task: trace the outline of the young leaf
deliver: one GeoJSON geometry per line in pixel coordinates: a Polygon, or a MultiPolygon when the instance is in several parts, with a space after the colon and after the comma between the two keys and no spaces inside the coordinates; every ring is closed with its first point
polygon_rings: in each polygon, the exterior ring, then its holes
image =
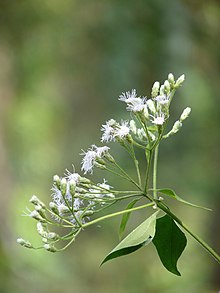
{"type": "MultiPolygon", "coordinates": [[[[131,212],[129,212],[127,213],[122,216],[121,224],[120,222],[119,234],[120,240],[125,229],[130,216],[131,212]]],[[[137,201],[138,203],[139,199],[135,199],[133,200],[127,205],[126,210],[129,209],[131,209],[136,203],[137,201]]]]}
{"type": "Polygon", "coordinates": [[[155,236],[153,240],[153,244],[154,244],[156,248],[161,261],[166,269],[172,273],[181,276],[181,275],[177,268],[177,262],[180,256],[185,248],[187,241],[185,234],[181,231],[172,218],[166,215],[156,220],[156,231],[155,236]]]}
{"type": "Polygon", "coordinates": [[[135,229],[125,238],[108,254],[102,262],[101,265],[110,260],[121,256],[129,254],[150,243],[152,240],[155,234],[156,216],[158,212],[158,211],[152,215],[146,220],[143,222],[135,229]]]}
{"type": "Polygon", "coordinates": [[[197,205],[194,204],[184,200],[175,193],[172,189],[167,189],[168,188],[164,189],[157,189],[157,191],[165,195],[167,195],[181,202],[190,206],[203,209],[207,210],[212,211],[211,209],[201,206],[197,205]]]}

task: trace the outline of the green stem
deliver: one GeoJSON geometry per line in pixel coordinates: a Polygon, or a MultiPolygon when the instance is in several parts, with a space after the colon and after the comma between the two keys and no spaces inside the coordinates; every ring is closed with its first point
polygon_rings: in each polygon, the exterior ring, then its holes
{"type": "Polygon", "coordinates": [[[83,225],[82,224],[82,228],[84,228],[91,225],[99,222],[108,218],[114,217],[119,215],[138,210],[154,205],[154,203],[150,203],[134,208],[121,211],[110,214],[104,216],[87,223],[83,225]]]}
{"type": "Polygon", "coordinates": [[[157,206],[167,214],[174,220],[186,231],[196,240],[197,240],[202,247],[219,263],[220,263],[220,256],[205,242],[198,236],[191,231],[183,222],[166,207],[160,202],[159,203],[158,201],[157,206]]]}
{"type": "Polygon", "coordinates": [[[157,189],[156,191],[157,187],[157,167],[158,157],[159,143],[155,148],[154,153],[154,157],[153,172],[153,189],[154,189],[153,193],[154,199],[157,199],[157,189]]]}
{"type": "Polygon", "coordinates": [[[144,190],[146,194],[148,187],[149,177],[151,162],[152,156],[152,152],[150,149],[149,154],[149,158],[147,158],[147,151],[149,150],[145,150],[145,153],[147,161],[146,177],[145,180],[145,188],[144,190]]]}

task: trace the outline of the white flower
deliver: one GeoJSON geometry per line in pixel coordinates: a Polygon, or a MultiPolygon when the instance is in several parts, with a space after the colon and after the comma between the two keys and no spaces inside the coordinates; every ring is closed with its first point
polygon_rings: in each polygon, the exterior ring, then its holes
{"type": "Polygon", "coordinates": [[[73,180],[77,185],[80,181],[81,177],[78,173],[72,173],[68,170],[66,169],[65,177],[68,181],[73,180]]]}
{"type": "Polygon", "coordinates": [[[122,101],[126,102],[127,104],[127,100],[130,99],[135,99],[137,96],[135,88],[134,90],[133,88],[131,92],[127,91],[126,93],[122,93],[119,97],[119,100],[122,101]]]}
{"type": "Polygon", "coordinates": [[[156,102],[160,105],[167,105],[168,104],[170,100],[169,99],[169,94],[168,96],[164,95],[160,95],[155,98],[156,102]]]}
{"type": "Polygon", "coordinates": [[[163,125],[165,121],[165,117],[164,113],[160,112],[162,113],[156,113],[155,116],[150,115],[154,118],[150,121],[154,124],[159,125],[163,125]]]}
{"type": "Polygon", "coordinates": [[[119,100],[122,101],[123,101],[127,104],[127,108],[125,108],[129,111],[135,112],[139,112],[143,111],[146,106],[146,98],[143,98],[137,97],[135,88],[133,89],[131,93],[129,91],[125,93],[121,93],[123,94],[119,96],[119,100]]]}
{"type": "Polygon", "coordinates": [[[101,147],[98,147],[94,145],[92,145],[92,147],[86,152],[83,151],[84,157],[82,161],[82,168],[81,168],[84,172],[84,174],[88,173],[92,173],[93,171],[93,167],[97,158],[101,158],[102,157],[108,152],[109,148],[110,147],[105,146],[101,147]]]}
{"type": "Polygon", "coordinates": [[[101,142],[108,142],[114,140],[114,126],[118,124],[117,123],[114,119],[110,119],[110,120],[105,123],[107,124],[103,124],[101,128],[101,131],[103,131],[103,136],[102,134],[101,142]]]}
{"type": "Polygon", "coordinates": [[[128,122],[126,121],[122,121],[122,124],[118,126],[119,127],[115,130],[114,137],[123,139],[124,138],[128,135],[130,131],[130,127],[128,126],[128,122]]]}
{"type": "Polygon", "coordinates": [[[97,156],[97,157],[101,157],[100,158],[106,154],[110,148],[106,146],[100,147],[98,147],[94,145],[91,147],[95,148],[97,156]]]}
{"type": "Polygon", "coordinates": [[[95,160],[97,157],[97,152],[91,149],[86,152],[84,152],[85,155],[82,161],[82,168],[81,168],[84,172],[84,174],[88,173],[92,173],[93,165],[94,167],[95,160]]]}

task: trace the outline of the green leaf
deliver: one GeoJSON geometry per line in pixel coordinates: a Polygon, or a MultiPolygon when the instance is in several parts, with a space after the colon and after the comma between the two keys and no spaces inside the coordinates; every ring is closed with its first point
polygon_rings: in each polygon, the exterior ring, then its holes
{"type": "Polygon", "coordinates": [[[110,260],[121,256],[129,254],[141,248],[141,247],[145,246],[151,242],[155,234],[156,216],[158,212],[158,211],[152,215],[135,229],[125,238],[108,254],[102,262],[101,265],[110,260]]]}
{"type": "Polygon", "coordinates": [[[194,204],[184,200],[175,193],[172,189],[167,189],[167,188],[165,189],[157,189],[157,191],[161,193],[169,196],[181,202],[190,206],[203,209],[207,210],[212,211],[211,209],[201,206],[194,204]]]}
{"type": "Polygon", "coordinates": [[[185,247],[187,243],[187,240],[185,235],[176,224],[172,218],[166,215],[156,220],[156,231],[155,236],[153,240],[153,244],[154,244],[156,248],[161,261],[166,269],[172,273],[176,275],[181,276],[181,275],[177,268],[177,262],[185,247]]]}
{"type": "MultiPolygon", "coordinates": [[[[122,217],[121,224],[120,222],[119,234],[120,240],[125,229],[130,216],[131,212],[129,212],[125,214],[122,217]]],[[[135,199],[129,203],[126,208],[127,209],[125,210],[130,209],[141,199],[135,199]]]]}

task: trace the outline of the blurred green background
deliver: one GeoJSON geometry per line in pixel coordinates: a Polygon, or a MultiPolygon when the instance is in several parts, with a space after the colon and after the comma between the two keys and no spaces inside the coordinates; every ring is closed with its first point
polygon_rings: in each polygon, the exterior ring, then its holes
{"type": "MultiPolygon", "coordinates": [[[[79,171],[81,148],[86,149],[93,143],[99,144],[101,126],[107,119],[125,117],[124,105],[116,100],[120,92],[136,88],[139,94],[149,96],[154,80],[164,81],[169,71],[178,76],[185,72],[187,81],[178,92],[172,106],[173,122],[177,119],[186,106],[192,107],[192,115],[179,133],[160,148],[159,181],[161,187],[173,187],[178,194],[193,202],[213,208],[212,213],[177,204],[172,207],[188,225],[220,253],[219,188],[220,98],[220,1],[142,0],[83,1],[71,0],[62,1],[54,0],[43,1],[27,0],[14,1],[0,0],[0,175],[1,193],[0,216],[0,293],[12,292],[55,293],[61,292],[96,293],[106,292],[133,293],[217,292],[220,288],[220,266],[188,236],[188,247],[178,264],[183,277],[177,277],[163,269],[152,245],[129,256],[108,263],[100,269],[99,265],[104,256],[118,243],[119,218],[103,222],[97,227],[88,228],[67,251],[57,254],[24,249],[16,244],[16,238],[21,236],[35,243],[38,239],[33,220],[21,216],[32,194],[36,194],[45,201],[49,202],[53,174],[63,175],[65,168],[72,169],[72,162],[79,171]]],[[[113,146],[122,163],[126,159],[119,146],[113,146]]],[[[133,216],[133,225],[138,224],[144,215],[140,212],[133,216]]],[[[113,177],[108,179],[110,185],[119,185],[118,179],[113,177]]],[[[102,175],[99,171],[95,173],[97,182],[102,175]]]]}

